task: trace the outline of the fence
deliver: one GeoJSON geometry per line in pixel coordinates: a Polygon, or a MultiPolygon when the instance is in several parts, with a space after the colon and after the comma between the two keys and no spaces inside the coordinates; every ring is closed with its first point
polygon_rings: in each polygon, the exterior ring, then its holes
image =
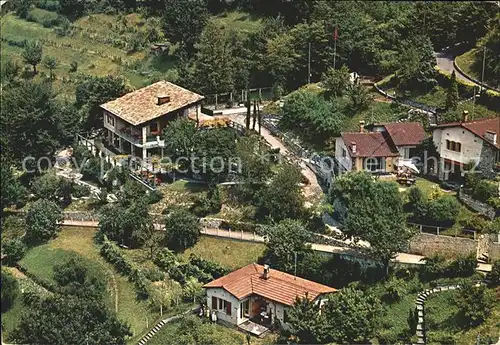
{"type": "Polygon", "coordinates": [[[214,105],[217,110],[221,104],[233,106],[233,104],[238,103],[243,103],[249,100],[255,99],[261,101],[259,102],[272,100],[274,97],[273,87],[263,87],[261,88],[253,88],[246,90],[241,90],[233,92],[218,93],[214,94],[209,94],[205,95],[204,105],[214,105]]]}
{"type": "Polygon", "coordinates": [[[437,112],[437,109],[421,103],[408,99],[401,98],[391,95],[390,94],[386,92],[375,83],[374,86],[377,91],[386,97],[392,100],[396,103],[406,106],[419,109],[426,112],[427,113],[435,116],[437,112]]]}
{"type": "Polygon", "coordinates": [[[460,237],[471,238],[475,240],[477,239],[477,231],[470,229],[461,229],[455,228],[455,229],[448,227],[444,227],[429,225],[414,223],[409,222],[406,224],[417,227],[420,233],[424,233],[441,236],[442,235],[454,237],[460,237]]]}

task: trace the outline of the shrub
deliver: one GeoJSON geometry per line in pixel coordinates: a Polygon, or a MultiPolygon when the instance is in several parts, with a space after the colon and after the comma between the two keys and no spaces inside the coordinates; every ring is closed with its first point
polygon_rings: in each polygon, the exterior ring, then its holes
{"type": "Polygon", "coordinates": [[[3,246],[3,250],[5,254],[7,256],[5,260],[7,264],[12,265],[13,265],[17,262],[23,258],[26,252],[27,248],[23,241],[20,239],[15,239],[7,241],[6,241],[3,246]]]}
{"type": "Polygon", "coordinates": [[[435,255],[430,257],[426,258],[426,263],[420,267],[420,275],[423,280],[428,281],[436,279],[442,277],[446,271],[446,263],[444,258],[438,255],[435,255]]]}
{"type": "Polygon", "coordinates": [[[149,280],[153,282],[161,281],[165,279],[165,273],[158,269],[159,268],[153,267],[155,268],[145,269],[144,272],[144,276],[149,280]]]}
{"type": "Polygon", "coordinates": [[[476,258],[473,254],[468,256],[462,256],[455,259],[447,268],[448,276],[453,277],[468,277],[474,274],[477,265],[476,258]]]}
{"type": "Polygon", "coordinates": [[[154,263],[163,270],[169,274],[171,270],[176,267],[176,262],[177,258],[175,254],[170,250],[167,248],[163,248],[156,256],[154,260],[154,263]]]}
{"type": "Polygon", "coordinates": [[[76,61],[72,61],[70,64],[70,67],[69,72],[72,73],[76,72],[78,68],[78,63],[76,61]]]}
{"type": "Polygon", "coordinates": [[[160,191],[156,190],[152,191],[151,190],[148,194],[148,202],[149,204],[153,204],[158,202],[162,200],[163,196],[163,195],[160,191]]]}
{"type": "Polygon", "coordinates": [[[489,273],[487,277],[489,280],[488,287],[493,288],[500,286],[500,258],[499,260],[495,260],[493,263],[491,272],[489,273]]]}
{"type": "Polygon", "coordinates": [[[19,285],[17,281],[12,274],[3,269],[1,271],[1,307],[2,313],[8,310],[13,304],[19,292],[19,285]]]}
{"type": "Polygon", "coordinates": [[[73,186],[73,190],[72,195],[77,198],[89,196],[91,193],[90,187],[89,187],[85,185],[76,184],[73,186]]]}
{"type": "Polygon", "coordinates": [[[450,196],[443,196],[433,200],[429,201],[427,208],[427,218],[434,223],[442,225],[448,225],[453,224],[457,216],[458,216],[460,204],[454,197],[450,196]]]}
{"type": "Polygon", "coordinates": [[[498,217],[493,220],[487,223],[484,230],[489,233],[496,233],[496,234],[500,233],[500,217],[498,217]]]}
{"type": "Polygon", "coordinates": [[[222,204],[219,193],[218,189],[213,190],[215,191],[211,191],[207,194],[202,194],[195,202],[191,209],[194,214],[199,217],[204,217],[208,215],[217,213],[221,210],[222,204]]]}
{"type": "Polygon", "coordinates": [[[201,258],[195,255],[196,254],[191,254],[190,257],[190,262],[191,264],[196,266],[200,269],[206,273],[211,275],[213,279],[216,279],[225,275],[229,273],[229,270],[223,267],[215,262],[201,258]]]}
{"type": "Polygon", "coordinates": [[[489,200],[487,199],[498,197],[498,185],[495,183],[491,181],[485,180],[481,180],[473,187],[472,192],[472,196],[476,199],[483,202],[487,202],[489,200]]]}

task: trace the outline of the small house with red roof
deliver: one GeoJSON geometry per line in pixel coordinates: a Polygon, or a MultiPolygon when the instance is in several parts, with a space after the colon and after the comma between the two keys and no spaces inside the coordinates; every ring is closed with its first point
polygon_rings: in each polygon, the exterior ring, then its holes
{"type": "Polygon", "coordinates": [[[438,177],[442,180],[456,180],[461,178],[463,172],[472,166],[476,166],[476,170],[479,170],[487,176],[493,176],[500,163],[500,143],[498,137],[500,130],[500,117],[472,120],[468,120],[468,112],[465,110],[461,121],[441,124],[433,127],[433,141],[439,154],[438,177]]]}
{"type": "Polygon", "coordinates": [[[336,292],[335,288],[324,285],[272,269],[268,266],[252,263],[204,285],[206,292],[206,305],[211,311],[216,313],[218,320],[237,326],[256,335],[260,335],[263,332],[277,320],[282,324],[286,324],[286,309],[293,305],[297,297],[301,298],[306,297],[320,304],[324,302],[328,294],[336,292]]]}
{"type": "Polygon", "coordinates": [[[340,137],[336,139],[336,146],[335,155],[337,160],[345,171],[357,171],[366,170],[372,172],[395,172],[402,163],[411,163],[413,157],[417,156],[417,149],[422,143],[426,136],[423,126],[417,122],[374,124],[369,126],[365,126],[364,121],[360,121],[360,132],[342,132],[340,137]]]}

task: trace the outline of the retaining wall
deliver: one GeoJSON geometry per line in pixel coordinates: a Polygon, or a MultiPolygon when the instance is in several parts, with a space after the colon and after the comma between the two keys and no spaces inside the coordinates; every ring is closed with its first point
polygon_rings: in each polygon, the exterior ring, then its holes
{"type": "Polygon", "coordinates": [[[478,241],[466,238],[420,233],[412,238],[409,245],[409,252],[412,254],[416,254],[426,256],[430,256],[437,254],[450,258],[460,255],[465,255],[472,254],[476,257],[478,241]]]}

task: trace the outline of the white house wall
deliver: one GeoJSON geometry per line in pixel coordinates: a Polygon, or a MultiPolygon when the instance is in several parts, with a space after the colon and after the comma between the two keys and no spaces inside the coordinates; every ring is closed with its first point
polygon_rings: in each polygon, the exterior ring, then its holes
{"type": "Polygon", "coordinates": [[[235,325],[239,325],[243,321],[240,317],[240,301],[231,294],[225,290],[221,288],[206,288],[207,300],[206,298],[208,308],[212,311],[212,297],[216,297],[227,301],[231,303],[231,316],[227,315],[225,311],[216,310],[216,314],[218,319],[235,325]]]}
{"type": "Polygon", "coordinates": [[[345,143],[342,137],[337,137],[335,141],[335,157],[340,164],[348,171],[352,171],[352,160],[349,154],[349,151],[345,144],[345,143]],[[343,157],[342,153],[344,149],[346,152],[346,157],[343,157]]]}
{"type": "Polygon", "coordinates": [[[483,144],[483,140],[462,127],[451,127],[449,128],[435,129],[433,132],[433,141],[441,157],[441,158],[450,160],[461,163],[466,164],[472,161],[479,161],[483,144]],[[461,144],[461,152],[452,151],[446,148],[446,140],[454,141],[461,144]]]}

